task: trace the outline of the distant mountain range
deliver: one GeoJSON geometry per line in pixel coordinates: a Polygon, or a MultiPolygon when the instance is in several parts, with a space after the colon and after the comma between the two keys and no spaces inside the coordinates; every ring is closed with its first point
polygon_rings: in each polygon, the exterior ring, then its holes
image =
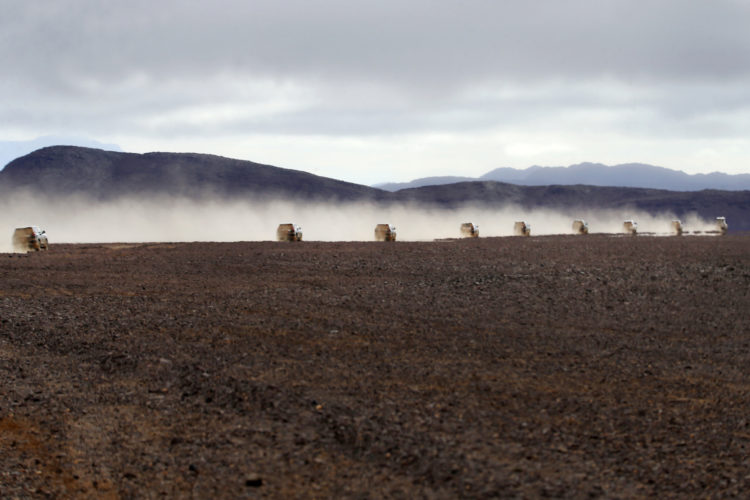
{"type": "Polygon", "coordinates": [[[424,186],[451,184],[458,182],[475,181],[493,181],[532,186],[557,185],[576,185],[634,187],[680,191],[697,191],[705,189],[732,190],[750,190],[750,174],[742,174],[732,175],[716,172],[708,174],[688,174],[684,172],[645,164],[634,163],[611,166],[595,163],[583,163],[564,167],[549,167],[533,166],[526,169],[518,169],[503,167],[491,171],[478,178],[460,177],[426,177],[403,183],[389,183],[374,185],[378,188],[391,191],[424,186]]]}
{"type": "MultiPolygon", "coordinates": [[[[135,154],[72,146],[54,146],[40,149],[10,162],[0,173],[0,198],[18,192],[39,193],[46,198],[81,196],[98,200],[108,200],[122,197],[218,199],[252,200],[281,199],[299,201],[402,203],[452,209],[469,203],[489,208],[516,205],[523,208],[582,209],[634,209],[656,214],[671,213],[678,217],[693,213],[708,219],[721,215],[728,218],[731,231],[750,231],[750,191],[726,190],[678,191],[633,187],[596,186],[592,184],[528,186],[490,180],[456,182],[404,189],[394,192],[318,176],[305,172],[217,156],[191,153],[157,153],[135,154]]],[[[595,165],[585,164],[571,169],[589,172],[589,177],[598,179],[595,165]]],[[[643,166],[641,170],[631,166],[632,171],[654,171],[654,167],[643,166]]],[[[522,171],[498,169],[502,173],[515,175],[522,171]]]]}

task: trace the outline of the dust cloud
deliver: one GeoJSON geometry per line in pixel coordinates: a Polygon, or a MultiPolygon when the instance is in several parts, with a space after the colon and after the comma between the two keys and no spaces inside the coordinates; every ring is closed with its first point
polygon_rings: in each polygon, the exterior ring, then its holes
{"type": "MultiPolygon", "coordinates": [[[[18,195],[0,201],[0,252],[12,252],[11,238],[14,227],[36,225],[47,231],[50,243],[110,243],[216,241],[255,241],[274,240],[277,224],[291,222],[302,226],[305,241],[372,241],[374,226],[379,223],[388,223],[396,226],[399,241],[424,241],[459,237],[460,223],[468,222],[478,223],[481,237],[512,235],[515,220],[526,220],[531,226],[531,235],[573,234],[572,223],[574,219],[586,219],[591,233],[622,233],[622,220],[637,220],[639,233],[671,234],[672,213],[655,216],[641,212],[624,210],[580,211],[525,210],[514,206],[499,208],[468,205],[454,210],[426,208],[414,205],[343,204],[294,202],[278,200],[230,201],[197,201],[180,198],[136,199],[123,199],[107,202],[95,202],[81,198],[35,200],[32,204],[26,196],[18,195]]],[[[714,223],[693,215],[682,220],[686,232],[714,230],[714,223]]]]}

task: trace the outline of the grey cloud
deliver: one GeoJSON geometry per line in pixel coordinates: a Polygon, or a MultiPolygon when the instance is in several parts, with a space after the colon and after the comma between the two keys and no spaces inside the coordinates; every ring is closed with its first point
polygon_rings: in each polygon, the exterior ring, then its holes
{"type": "Polygon", "coordinates": [[[463,84],[477,78],[522,79],[556,77],[586,78],[608,75],[623,79],[656,78],[728,78],[748,74],[750,7],[744,2],[720,1],[660,0],[646,3],[621,0],[586,1],[457,1],[363,2],[327,1],[109,2],[63,0],[55,2],[11,2],[10,16],[4,15],[2,59],[64,88],[80,74],[109,83],[139,72],[162,78],[172,76],[198,78],[202,72],[233,71],[249,76],[368,79],[438,85],[463,84]]]}
{"type": "MultiPolygon", "coordinates": [[[[246,134],[336,135],[341,136],[396,135],[414,132],[470,132],[491,129],[512,128],[543,131],[561,127],[568,129],[571,123],[586,124],[632,135],[731,137],[746,137],[750,111],[750,79],[723,84],[666,84],[646,86],[609,81],[593,82],[564,81],[504,87],[508,92],[484,93],[480,87],[459,93],[409,99],[398,95],[399,89],[375,89],[333,82],[319,82],[314,92],[291,96],[289,105],[266,112],[253,112],[252,104],[262,106],[275,95],[261,92],[237,93],[237,83],[216,79],[206,86],[193,82],[149,82],[132,90],[101,90],[105,96],[90,96],[83,101],[40,96],[33,105],[11,105],[0,107],[0,121],[30,128],[38,124],[82,135],[95,133],[110,136],[133,130],[156,137],[226,136],[239,133],[246,134]],[[219,114],[217,119],[200,118],[204,114],[219,114]],[[221,117],[221,110],[237,111],[221,117]]],[[[494,88],[491,82],[483,88],[494,88]]]]}

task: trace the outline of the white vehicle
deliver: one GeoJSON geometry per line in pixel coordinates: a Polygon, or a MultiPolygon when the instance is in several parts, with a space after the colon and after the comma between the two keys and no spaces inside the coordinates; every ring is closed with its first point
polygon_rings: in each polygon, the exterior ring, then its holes
{"type": "Polygon", "coordinates": [[[514,234],[518,236],[530,236],[531,229],[530,225],[525,221],[517,221],[514,225],[514,234]]]}
{"type": "Polygon", "coordinates": [[[635,235],[637,234],[637,227],[638,225],[636,221],[632,220],[626,220],[623,224],[623,230],[626,234],[635,235]]]}
{"type": "Polygon", "coordinates": [[[460,232],[462,237],[473,238],[479,237],[479,226],[470,222],[462,223],[460,228],[460,232]]]}
{"type": "Polygon", "coordinates": [[[389,224],[377,224],[374,231],[374,236],[376,241],[396,241],[396,227],[389,224]]]}
{"type": "Polygon", "coordinates": [[[588,234],[589,230],[588,225],[586,221],[582,219],[578,219],[573,221],[572,227],[574,234],[588,234]]]}
{"type": "Polygon", "coordinates": [[[36,226],[32,226],[28,227],[20,228],[15,229],[12,240],[14,251],[21,252],[48,250],[48,239],[45,231],[36,226]]]}
{"type": "Polygon", "coordinates": [[[301,226],[296,225],[292,223],[283,223],[278,226],[277,231],[277,241],[302,241],[303,234],[301,226]]]}
{"type": "Polygon", "coordinates": [[[671,221],[672,229],[672,233],[678,236],[679,236],[683,234],[683,226],[681,221],[677,219],[675,219],[671,221]]]}
{"type": "Polygon", "coordinates": [[[722,235],[726,234],[728,231],[728,225],[725,217],[717,217],[716,219],[716,223],[717,229],[722,235]]]}

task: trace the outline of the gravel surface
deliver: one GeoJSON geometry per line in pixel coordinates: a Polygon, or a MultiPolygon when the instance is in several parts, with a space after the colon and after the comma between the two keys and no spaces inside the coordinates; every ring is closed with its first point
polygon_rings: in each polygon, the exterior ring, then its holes
{"type": "Polygon", "coordinates": [[[212,243],[53,245],[48,253],[0,254],[0,497],[150,498],[339,497],[373,498],[608,497],[725,497],[750,492],[750,331],[750,236],[657,238],[592,235],[519,238],[490,238],[413,243],[212,243]]]}

